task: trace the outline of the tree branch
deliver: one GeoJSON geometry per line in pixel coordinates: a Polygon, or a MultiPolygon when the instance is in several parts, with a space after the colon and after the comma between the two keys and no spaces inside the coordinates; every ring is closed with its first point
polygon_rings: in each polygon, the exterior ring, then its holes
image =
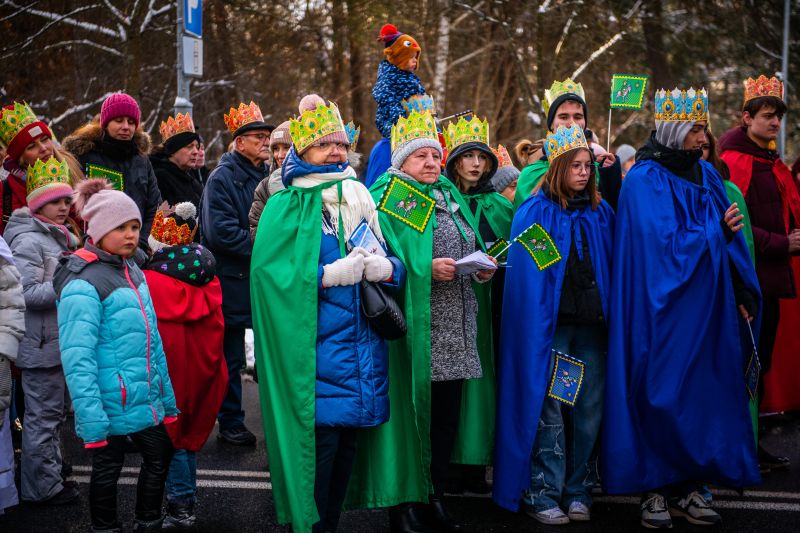
{"type": "Polygon", "coordinates": [[[74,45],[83,45],[98,49],[118,57],[125,57],[123,53],[110,47],[96,43],[87,39],[75,40],[63,41],[45,46],[43,50],[46,50],[63,47],[74,45]]]}
{"type": "Polygon", "coordinates": [[[69,25],[83,29],[90,32],[102,34],[116,39],[125,40],[121,34],[109,28],[92,23],[77,20],[69,16],[80,12],[99,7],[99,5],[94,4],[77,8],[70,13],[66,15],[28,8],[20,5],[10,0],[5,0],[3,5],[26,11],[31,14],[56,22],[62,22],[69,25]]]}

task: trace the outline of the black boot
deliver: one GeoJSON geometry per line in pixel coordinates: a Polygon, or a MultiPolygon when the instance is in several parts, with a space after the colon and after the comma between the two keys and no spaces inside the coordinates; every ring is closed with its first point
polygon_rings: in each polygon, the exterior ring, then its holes
{"type": "Polygon", "coordinates": [[[430,497],[429,502],[428,509],[431,522],[440,531],[448,533],[457,533],[463,531],[462,526],[453,519],[453,518],[445,508],[441,499],[436,497],[430,497]]]}
{"type": "Polygon", "coordinates": [[[188,502],[184,503],[176,502],[167,502],[166,515],[161,529],[167,531],[189,530],[195,527],[196,517],[194,511],[194,502],[188,502]]]}
{"type": "Polygon", "coordinates": [[[162,527],[163,517],[152,521],[144,521],[136,519],[135,524],[134,533],[156,533],[161,531],[162,527]]]}
{"type": "Polygon", "coordinates": [[[417,513],[416,505],[412,503],[405,503],[389,508],[390,528],[391,533],[430,533],[431,530],[424,526],[417,513]]]}

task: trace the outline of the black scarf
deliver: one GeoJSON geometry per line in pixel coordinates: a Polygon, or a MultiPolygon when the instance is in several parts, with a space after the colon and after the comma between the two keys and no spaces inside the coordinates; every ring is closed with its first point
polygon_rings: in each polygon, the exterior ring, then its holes
{"type": "Polygon", "coordinates": [[[702,171],[699,162],[702,156],[702,150],[679,150],[673,149],[659,143],[655,138],[655,132],[653,132],[643,147],[638,150],[636,156],[636,160],[653,160],[665,167],[668,171],[677,176],[698,185],[702,185],[703,181],[702,171]]]}
{"type": "Polygon", "coordinates": [[[137,145],[134,139],[128,140],[118,140],[105,133],[104,133],[99,146],[101,152],[113,159],[119,161],[124,161],[138,154],[139,150],[137,145]]]}
{"type": "MultiPolygon", "coordinates": [[[[590,204],[590,197],[587,189],[586,188],[581,191],[576,193],[573,197],[567,199],[567,210],[572,211],[578,210],[583,208],[590,204]]],[[[543,181],[541,189],[543,194],[544,194],[555,203],[560,205],[560,201],[552,192],[549,185],[546,181],[543,181]]]]}

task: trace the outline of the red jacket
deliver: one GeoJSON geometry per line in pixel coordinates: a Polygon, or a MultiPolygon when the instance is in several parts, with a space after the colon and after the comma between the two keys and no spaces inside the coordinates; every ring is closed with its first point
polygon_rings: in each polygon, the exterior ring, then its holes
{"type": "Polygon", "coordinates": [[[220,406],[227,390],[228,380],[227,368],[223,352],[224,323],[222,312],[222,294],[218,278],[203,286],[194,286],[164,274],[151,270],[144,270],[157,318],[159,332],[162,338],[169,373],[180,414],[176,423],[165,426],[176,448],[197,451],[201,449],[213,429],[220,406]]]}

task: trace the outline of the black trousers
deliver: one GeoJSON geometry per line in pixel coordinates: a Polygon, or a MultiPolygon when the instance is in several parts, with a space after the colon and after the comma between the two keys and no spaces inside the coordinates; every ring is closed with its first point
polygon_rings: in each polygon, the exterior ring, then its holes
{"type": "Polygon", "coordinates": [[[460,414],[463,380],[431,382],[431,415],[430,428],[431,450],[431,476],[435,497],[441,498],[444,494],[448,478],[448,469],[455,442],[460,414]]]}
{"type": "Polygon", "coordinates": [[[314,493],[315,501],[320,519],[312,528],[312,533],[332,533],[336,531],[353,466],[356,449],[358,428],[316,427],[316,469],[314,493]]]}
{"type": "Polygon", "coordinates": [[[780,316],[780,300],[777,298],[764,298],[762,305],[762,315],[761,328],[758,346],[758,350],[759,360],[761,364],[761,372],[758,387],[759,400],[763,399],[764,395],[764,377],[771,368],[772,356],[775,344],[780,316]]]}
{"type": "MultiPolygon", "coordinates": [[[[135,513],[135,519],[142,521],[152,521],[160,518],[165,482],[174,450],[170,438],[163,425],[159,425],[128,435],[139,448],[143,460],[138,479],[135,513]]],[[[124,461],[126,436],[110,436],[106,446],[94,450],[92,460],[92,470],[90,482],[90,510],[92,525],[95,529],[111,529],[120,526],[117,517],[117,484],[124,461]]]]}

